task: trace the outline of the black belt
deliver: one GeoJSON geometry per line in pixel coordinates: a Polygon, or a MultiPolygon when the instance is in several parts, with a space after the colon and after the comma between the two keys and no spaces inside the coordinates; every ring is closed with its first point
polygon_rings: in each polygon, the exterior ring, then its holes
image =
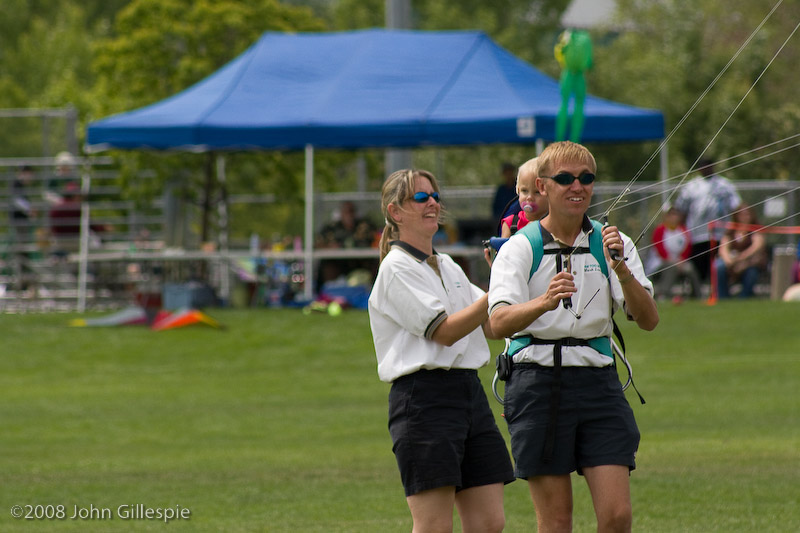
{"type": "Polygon", "coordinates": [[[453,368],[449,369],[439,368],[434,369],[421,369],[411,373],[401,376],[394,380],[395,382],[421,375],[440,376],[477,376],[478,372],[476,369],[471,369],[453,368]]]}

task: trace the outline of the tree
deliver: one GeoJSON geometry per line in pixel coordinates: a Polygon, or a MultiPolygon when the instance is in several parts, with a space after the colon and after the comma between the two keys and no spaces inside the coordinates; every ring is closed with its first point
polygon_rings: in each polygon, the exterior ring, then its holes
{"type": "MultiPolygon", "coordinates": [[[[0,107],[12,108],[41,107],[63,107],[71,105],[80,111],[85,110],[89,102],[89,90],[94,81],[91,66],[91,35],[106,22],[106,10],[117,6],[120,2],[52,0],[10,0],[0,3],[0,85],[0,107]]],[[[10,156],[32,156],[51,155],[66,148],[63,128],[52,127],[52,134],[61,134],[61,138],[49,142],[50,153],[42,154],[41,121],[33,119],[6,119],[2,141],[3,153],[10,156]]]]}
{"type": "MultiPolygon", "coordinates": [[[[338,30],[384,26],[384,0],[228,0],[5,0],[0,3],[0,107],[76,106],[84,122],[158,101],[191,85],[234,58],[266,30],[293,31],[338,30]]],[[[701,0],[691,3],[669,0],[619,0],[617,22],[613,28],[592,30],[596,67],[587,75],[590,93],[634,105],[661,109],[670,132],[774,4],[774,0],[701,0]]],[[[427,30],[480,29],[513,53],[554,77],[559,73],[552,49],[561,30],[559,20],[570,0],[466,0],[459,2],[412,0],[414,27],[427,30]]],[[[799,4],[785,1],[670,140],[670,167],[686,171],[714,136],[800,18],[799,4]]],[[[799,53],[795,37],[780,54],[710,146],[707,152],[718,160],[796,134],[800,116],[792,70],[799,53]]],[[[249,224],[237,231],[264,233],[262,227],[278,227],[298,233],[303,224],[291,211],[302,204],[303,156],[296,152],[268,154],[233,154],[228,163],[231,192],[275,193],[280,203],[267,213],[243,206],[249,224]]],[[[119,152],[128,198],[152,198],[172,178],[181,194],[209,207],[224,192],[212,188],[204,199],[203,171],[209,164],[208,158],[186,155],[119,152]],[[160,180],[138,180],[135,173],[144,167],[157,170],[160,180]]],[[[520,162],[534,154],[530,144],[441,149],[415,149],[414,165],[434,169],[446,185],[484,185],[497,179],[498,163],[506,159],[520,162]]],[[[317,187],[322,190],[353,190],[355,186],[354,158],[362,155],[368,167],[368,190],[378,190],[384,176],[382,150],[342,151],[324,150],[315,156],[317,187]]],[[[658,144],[591,145],[604,179],[630,180],[658,144]]],[[[732,177],[787,177],[795,175],[791,152],[731,172],[732,177]]],[[[0,136],[6,155],[18,155],[34,142],[15,128],[6,128],[0,136]]],[[[653,164],[642,177],[654,179],[658,171],[653,164]]]]}
{"type": "MultiPolygon", "coordinates": [[[[111,35],[97,44],[94,66],[98,79],[94,92],[97,104],[92,111],[95,118],[149,104],[178,92],[211,74],[245,50],[265,31],[320,31],[325,27],[307,8],[286,6],[274,0],[133,0],[118,14],[111,35]]],[[[136,152],[120,154],[128,192],[135,197],[149,197],[163,189],[168,178],[172,176],[175,186],[185,198],[199,203],[203,216],[199,233],[202,241],[210,239],[212,207],[228,193],[212,182],[213,162],[211,158],[177,154],[169,156],[136,152]],[[154,168],[161,179],[149,182],[136,181],[136,172],[142,168],[154,168]]],[[[228,174],[235,190],[238,180],[253,185],[249,192],[264,190],[286,195],[283,204],[299,204],[302,187],[302,160],[297,154],[255,155],[236,156],[248,160],[240,165],[233,163],[228,174]]]]}
{"type": "MultiPolygon", "coordinates": [[[[617,26],[624,29],[605,46],[599,48],[591,85],[594,93],[664,111],[668,131],[674,128],[708,87],[775,4],[772,0],[733,0],[723,3],[707,0],[691,3],[671,1],[620,0],[617,26]]],[[[723,159],[795,134],[800,113],[793,84],[793,66],[797,61],[798,47],[790,45],[785,48],[740,105],[741,101],[781,44],[790,34],[800,16],[800,7],[795,3],[784,3],[768,21],[675,133],[669,144],[671,169],[687,170],[707,147],[706,155],[716,159],[723,159]]],[[[730,176],[772,178],[789,175],[792,170],[792,155],[775,155],[757,165],[730,172],[730,176]]]]}
{"type": "MultiPolygon", "coordinates": [[[[554,60],[552,50],[560,30],[559,20],[570,0],[467,0],[456,2],[443,2],[436,0],[410,0],[412,8],[412,27],[421,30],[450,30],[467,29],[483,31],[500,45],[549,74],[558,77],[558,67],[554,60]]],[[[499,181],[499,162],[506,160],[521,163],[535,155],[533,145],[505,145],[501,146],[473,146],[466,148],[421,148],[414,150],[414,166],[436,170],[438,179],[450,186],[476,186],[499,181]]],[[[345,30],[385,26],[385,0],[335,0],[327,17],[331,26],[338,30],[345,30]]],[[[381,160],[382,152],[375,150],[364,150],[371,161],[381,160]]],[[[373,187],[379,187],[383,177],[382,171],[373,187]]],[[[483,217],[480,212],[471,216],[483,217]]]]}

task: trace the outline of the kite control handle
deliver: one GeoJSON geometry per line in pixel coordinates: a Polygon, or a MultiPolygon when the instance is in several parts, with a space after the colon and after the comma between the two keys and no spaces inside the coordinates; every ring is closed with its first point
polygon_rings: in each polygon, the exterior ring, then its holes
{"type": "MultiPolygon", "coordinates": [[[[617,261],[620,259],[619,252],[616,250],[609,248],[608,247],[609,256],[613,261],[617,261]]],[[[608,221],[608,215],[604,215],[602,218],[603,227],[605,227],[609,224],[608,221]]]]}
{"type": "MultiPolygon", "coordinates": [[[[556,262],[557,272],[565,271],[570,272],[570,260],[568,255],[565,261],[560,253],[556,255],[556,262]]],[[[562,303],[565,309],[572,309],[572,300],[570,296],[566,298],[562,299],[562,303]]]]}

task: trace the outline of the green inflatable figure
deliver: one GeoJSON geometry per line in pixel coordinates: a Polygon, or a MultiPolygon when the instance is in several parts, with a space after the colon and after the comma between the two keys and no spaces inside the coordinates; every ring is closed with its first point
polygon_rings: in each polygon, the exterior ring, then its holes
{"type": "Polygon", "coordinates": [[[560,36],[554,50],[556,58],[562,69],[560,81],[561,103],[556,122],[556,141],[566,140],[566,133],[568,118],[570,97],[574,95],[574,106],[572,116],[569,140],[579,143],[582,134],[584,122],[584,115],[583,111],[586,92],[586,84],[584,72],[592,67],[592,44],[588,32],[581,30],[566,30],[560,36]]]}

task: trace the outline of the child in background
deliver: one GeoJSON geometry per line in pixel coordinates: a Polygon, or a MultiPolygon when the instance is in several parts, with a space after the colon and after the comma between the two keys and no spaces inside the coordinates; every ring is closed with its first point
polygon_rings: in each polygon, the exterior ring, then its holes
{"type": "Polygon", "coordinates": [[[547,201],[539,192],[535,185],[535,181],[538,175],[538,169],[537,158],[533,158],[521,165],[518,171],[516,189],[521,209],[518,213],[506,217],[502,220],[500,237],[507,238],[523,227],[529,222],[541,219],[548,211],[547,201]]]}
{"type": "Polygon", "coordinates": [[[689,278],[692,288],[694,297],[701,297],[700,278],[693,264],[689,261],[691,249],[691,237],[687,229],[682,223],[682,214],[674,207],[670,206],[665,213],[662,223],[656,227],[653,233],[652,240],[654,251],[650,256],[647,272],[650,277],[658,271],[658,282],[656,286],[656,294],[663,298],[671,296],[671,291],[680,275],[689,278]]]}

